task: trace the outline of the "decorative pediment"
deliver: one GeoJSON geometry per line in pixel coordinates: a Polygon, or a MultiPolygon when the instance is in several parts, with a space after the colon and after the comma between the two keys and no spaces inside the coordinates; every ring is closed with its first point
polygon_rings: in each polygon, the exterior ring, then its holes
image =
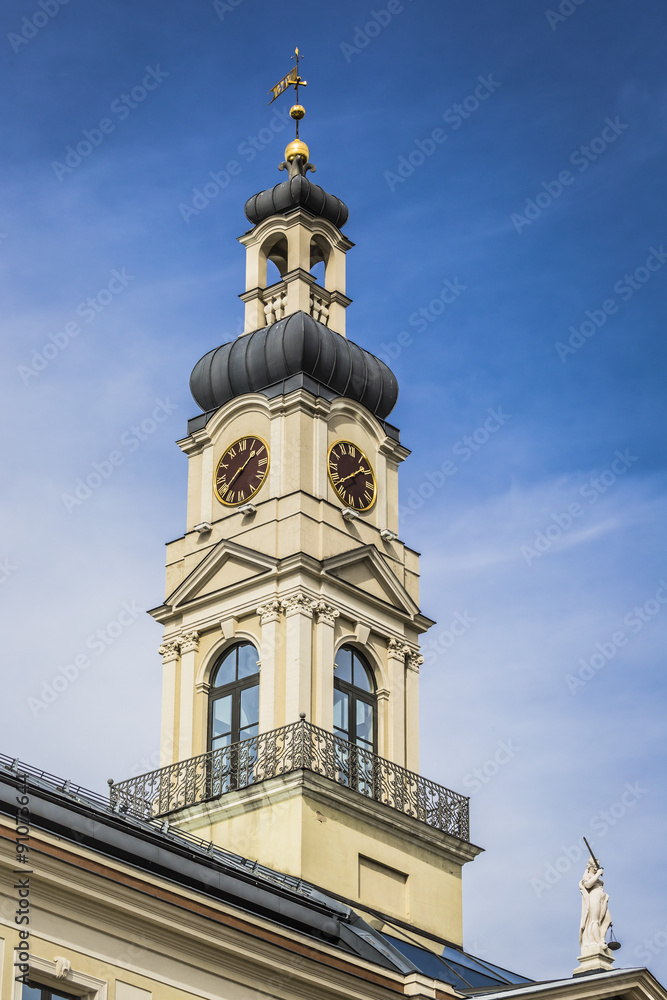
{"type": "Polygon", "coordinates": [[[219,592],[275,570],[279,560],[225,539],[218,543],[172,593],[164,604],[174,609],[195,599],[219,592]]]}
{"type": "Polygon", "coordinates": [[[402,584],[373,545],[366,545],[324,560],[323,565],[325,573],[347,584],[356,590],[389,604],[412,617],[419,613],[419,608],[402,584]]]}

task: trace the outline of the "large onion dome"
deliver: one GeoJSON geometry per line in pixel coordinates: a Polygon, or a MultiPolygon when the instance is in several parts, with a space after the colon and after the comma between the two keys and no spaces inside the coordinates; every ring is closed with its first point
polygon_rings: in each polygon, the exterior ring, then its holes
{"type": "Polygon", "coordinates": [[[294,381],[296,376],[305,376],[326,390],[325,395],[348,397],[359,402],[380,419],[386,418],[395,405],[398,395],[398,381],[386,364],[369,352],[315,320],[305,312],[299,311],[209,352],[195,364],[190,380],[190,389],[195,400],[204,411],[216,409],[235,397],[248,392],[263,392],[275,386],[285,393],[298,386],[294,381]]]}

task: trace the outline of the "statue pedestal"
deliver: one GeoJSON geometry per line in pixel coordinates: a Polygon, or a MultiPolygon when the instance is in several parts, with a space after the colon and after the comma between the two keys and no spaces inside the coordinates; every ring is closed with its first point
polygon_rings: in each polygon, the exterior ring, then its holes
{"type": "Polygon", "coordinates": [[[600,948],[589,948],[583,949],[581,954],[578,959],[580,965],[572,971],[574,976],[592,972],[608,971],[612,970],[614,959],[612,952],[606,947],[600,948]]]}

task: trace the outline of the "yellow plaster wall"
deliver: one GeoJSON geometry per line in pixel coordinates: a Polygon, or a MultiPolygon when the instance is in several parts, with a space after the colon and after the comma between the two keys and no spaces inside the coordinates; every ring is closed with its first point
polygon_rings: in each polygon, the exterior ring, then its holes
{"type": "Polygon", "coordinates": [[[462,910],[461,863],[437,843],[437,836],[428,844],[414,834],[416,820],[402,831],[386,819],[391,807],[371,803],[374,819],[355,809],[355,804],[363,801],[356,792],[344,788],[327,795],[326,788],[314,794],[291,776],[271,780],[271,791],[258,786],[225,796],[221,801],[189,810],[179,821],[179,825],[229,850],[329,890],[348,899],[410,923],[421,930],[439,935],[454,943],[462,944],[462,910]],[[397,893],[396,879],[380,878],[360,883],[360,857],[406,878],[402,893],[397,893]],[[341,808],[341,797],[348,802],[341,808]],[[370,892],[365,897],[359,889],[370,892]]]}

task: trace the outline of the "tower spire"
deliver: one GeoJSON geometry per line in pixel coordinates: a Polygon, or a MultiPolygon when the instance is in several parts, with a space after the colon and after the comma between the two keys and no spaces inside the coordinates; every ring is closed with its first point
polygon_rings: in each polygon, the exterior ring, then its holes
{"type": "Polygon", "coordinates": [[[275,85],[267,92],[274,95],[269,102],[269,105],[291,86],[295,87],[296,103],[290,108],[290,117],[295,121],[296,131],[296,136],[294,141],[288,144],[285,151],[285,160],[289,165],[298,157],[301,158],[302,163],[296,163],[302,170],[308,163],[310,153],[307,145],[299,139],[299,123],[305,116],[306,112],[304,107],[299,102],[299,86],[307,86],[307,82],[300,77],[299,70],[299,61],[302,57],[297,46],[292,57],[296,65],[275,85]]]}

